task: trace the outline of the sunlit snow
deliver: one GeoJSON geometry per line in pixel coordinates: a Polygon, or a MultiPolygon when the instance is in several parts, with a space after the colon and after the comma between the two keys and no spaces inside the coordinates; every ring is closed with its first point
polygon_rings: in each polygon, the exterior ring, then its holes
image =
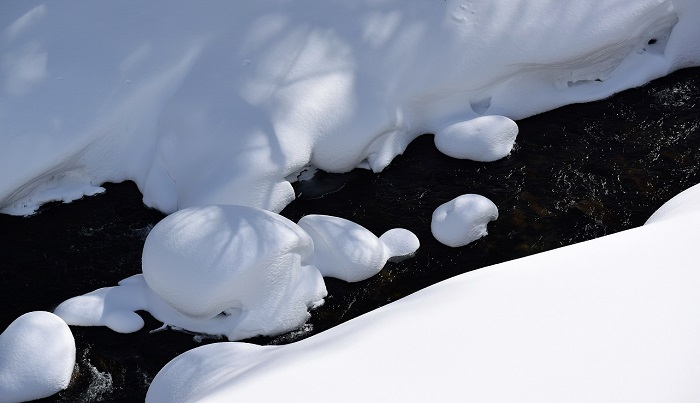
{"type": "MultiPolygon", "coordinates": [[[[419,240],[398,228],[379,237],[350,222],[316,216],[294,224],[270,212],[280,212],[295,196],[290,181],[305,169],[344,172],[360,166],[381,172],[419,134],[436,133],[436,146],[451,156],[487,161],[509,154],[517,129],[515,120],[567,104],[599,99],[700,62],[700,4],[696,0],[494,1],[320,0],[269,0],[249,2],[175,0],[100,2],[78,0],[69,2],[7,1],[0,14],[0,213],[30,215],[42,204],[54,200],[66,202],[103,191],[102,183],[134,180],[147,204],[171,215],[149,238],[144,253],[144,274],[66,301],[55,312],[75,325],[103,325],[124,333],[144,326],[136,310],[147,310],[164,323],[202,333],[223,334],[232,339],[297,327],[325,294],[320,272],[354,281],[377,272],[390,256],[411,255],[419,240]],[[363,275],[346,273],[359,261],[363,275]]],[[[183,355],[160,372],[148,397],[155,401],[249,396],[254,401],[269,393],[279,400],[312,376],[317,392],[345,390],[348,400],[395,399],[397,390],[410,399],[464,396],[561,400],[573,396],[586,400],[642,400],[656,397],[698,400],[698,325],[696,312],[698,280],[691,234],[698,220],[692,203],[679,202],[659,211],[646,227],[461,276],[321,335],[288,347],[257,347],[218,343],[183,355]]],[[[473,215],[460,207],[433,218],[433,234],[448,245],[462,245],[474,236],[459,231],[481,230],[497,213],[490,205],[473,215]]],[[[10,390],[12,400],[31,398],[27,393],[56,391],[61,382],[40,383],[69,366],[64,356],[49,364],[29,366],[30,372],[0,372],[15,385],[40,385],[10,390]]],[[[70,349],[63,321],[45,316],[46,325],[61,328],[56,341],[70,349]]],[[[0,351],[39,351],[43,339],[0,351]]],[[[7,330],[0,343],[21,333],[7,330]]]]}
{"type": "Polygon", "coordinates": [[[448,246],[455,247],[463,246],[487,235],[487,224],[498,218],[498,208],[492,201],[483,196],[475,194],[465,194],[443,204],[438,207],[432,215],[431,230],[434,237],[440,242],[448,246]]]}
{"type": "Polygon", "coordinates": [[[415,252],[420,243],[412,232],[402,229],[390,230],[379,238],[360,225],[337,217],[314,215],[303,217],[297,224],[275,213],[250,207],[229,205],[216,205],[184,209],[170,215],[157,224],[148,235],[144,247],[142,262],[143,274],[124,279],[118,286],[104,288],[64,301],[54,311],[69,324],[84,326],[106,326],[118,332],[127,333],[143,328],[143,319],[134,311],[145,310],[167,325],[195,332],[225,336],[230,340],[238,340],[260,335],[273,335],[296,329],[309,318],[308,310],[321,305],[327,293],[322,276],[330,276],[349,281],[361,281],[374,275],[382,269],[389,258],[406,256],[415,252]]]}
{"type": "Polygon", "coordinates": [[[32,400],[50,396],[67,387],[73,374],[76,357],[75,341],[69,328],[64,321],[51,312],[34,311],[21,316],[9,325],[0,336],[0,402],[12,402],[32,400]]]}
{"type": "Polygon", "coordinates": [[[696,233],[700,220],[700,208],[696,207],[662,221],[582,243],[473,271],[437,284],[322,333],[286,346],[258,346],[240,343],[218,343],[196,348],[175,358],[158,373],[148,392],[147,401],[289,400],[289,392],[298,389],[313,373],[313,385],[304,390],[303,401],[320,402],[333,395],[333,400],[346,402],[407,400],[414,401],[581,401],[690,402],[700,400],[700,318],[698,314],[700,279],[696,233]]]}
{"type": "Polygon", "coordinates": [[[510,154],[518,133],[517,124],[509,118],[502,116],[484,116],[453,124],[435,133],[435,145],[444,154],[456,158],[487,162],[498,160],[510,154]]]}

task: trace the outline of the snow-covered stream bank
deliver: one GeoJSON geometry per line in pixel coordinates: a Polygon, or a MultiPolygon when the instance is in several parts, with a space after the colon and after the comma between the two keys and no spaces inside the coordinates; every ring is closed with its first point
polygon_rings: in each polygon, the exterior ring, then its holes
{"type": "MultiPolygon", "coordinates": [[[[282,213],[294,221],[311,212],[348,217],[379,233],[400,221],[420,237],[423,245],[415,258],[387,265],[377,276],[357,284],[327,280],[329,295],[324,306],[313,312],[309,324],[300,331],[271,338],[257,338],[256,344],[283,344],[310,336],[437,282],[470,270],[641,225],[657,207],[683,189],[699,182],[700,140],[698,132],[700,72],[696,69],[683,71],[639,89],[626,92],[604,101],[571,106],[520,121],[521,135],[516,151],[509,158],[488,164],[450,159],[434,148],[430,136],[420,138],[386,170],[378,175],[361,170],[345,175],[319,175],[314,183],[297,187],[303,194],[282,213]],[[488,237],[462,248],[448,248],[430,238],[430,217],[435,207],[467,190],[485,194],[500,206],[500,219],[490,224],[488,237]],[[330,192],[320,199],[311,191],[330,192]]],[[[107,185],[107,193],[68,204],[53,204],[32,218],[0,216],[4,284],[1,299],[6,306],[0,318],[3,328],[25,311],[50,310],[64,300],[116,282],[140,271],[141,248],[148,228],[163,217],[156,211],[144,209],[134,184],[107,185]]],[[[71,389],[53,397],[60,401],[89,401],[101,396],[107,400],[142,400],[150,380],[162,366],[178,354],[201,345],[190,335],[172,331],[148,333],[161,325],[147,316],[144,331],[122,336],[104,328],[72,327],[78,347],[77,362],[81,375],[71,389]]]]}
{"type": "MultiPolygon", "coordinates": [[[[525,7],[521,1],[477,2],[365,2],[353,7],[340,1],[291,3],[270,0],[227,12],[227,3],[210,3],[203,8],[169,7],[168,18],[153,19],[164,9],[156,2],[126,9],[124,3],[80,4],[80,12],[91,16],[88,24],[66,24],[78,15],[68,8],[10,2],[2,21],[4,97],[0,103],[0,131],[7,147],[2,149],[0,195],[4,213],[25,214],[51,199],[68,201],[100,191],[103,181],[135,180],[147,203],[167,212],[210,203],[243,204],[278,211],[293,200],[295,187],[288,182],[310,163],[327,170],[343,172],[357,166],[385,172],[375,178],[390,178],[391,162],[420,133],[435,132],[437,147],[451,155],[479,155],[469,147],[495,139],[489,126],[471,124],[478,115],[493,114],[520,118],[564,104],[600,98],[700,61],[697,21],[700,7],[689,1],[608,1],[563,6],[553,1],[525,7]],[[466,142],[455,137],[449,128],[473,127],[478,136],[466,142]]],[[[507,216],[507,237],[524,255],[542,249],[546,240],[559,240],[559,246],[576,240],[544,226],[556,212],[578,212],[582,221],[573,228],[593,236],[607,232],[617,223],[604,202],[610,190],[637,193],[656,201],[670,189],[652,185],[652,180],[693,181],[698,158],[691,152],[655,149],[688,143],[687,150],[697,150],[688,134],[697,131],[696,116],[671,127],[645,116],[632,116],[636,108],[623,106],[617,118],[646,140],[652,150],[636,158],[623,146],[621,160],[615,153],[583,154],[548,178],[533,160],[491,175],[478,192],[487,195],[499,209],[499,222],[507,216]],[[552,201],[541,198],[542,190],[554,186],[566,195],[552,201]],[[662,161],[666,174],[660,176],[645,165],[662,161]],[[518,182],[542,182],[525,190],[518,182]],[[577,193],[575,183],[582,183],[583,193],[577,193]]],[[[339,214],[368,227],[376,235],[407,222],[410,210],[433,209],[459,195],[478,191],[437,174],[437,167],[426,167],[429,187],[415,189],[416,179],[407,170],[397,175],[413,182],[413,191],[405,190],[375,214],[386,218],[361,222],[368,209],[351,207],[353,198],[346,198],[339,214]]],[[[300,231],[290,259],[309,273],[287,283],[260,275],[247,282],[293,288],[317,275],[315,250],[300,231]]],[[[157,286],[169,278],[164,267],[150,285],[174,310],[193,315],[216,315],[219,309],[198,311],[183,292],[157,286]]],[[[441,268],[442,279],[490,263],[480,254],[467,265],[455,262],[469,247],[447,254],[442,264],[423,264],[422,251],[411,261],[425,269],[441,268]]],[[[591,126],[575,139],[585,151],[592,141],[638,145],[635,137],[591,126]]],[[[693,110],[694,89],[665,96],[649,93],[663,109],[693,110]]],[[[539,144],[552,153],[543,161],[566,160],[566,132],[539,144]]],[[[233,298],[221,314],[245,317],[256,309],[233,298]]],[[[136,315],[103,318],[119,331],[135,330],[136,315]]],[[[421,214],[415,231],[423,246],[434,239],[421,233],[429,226],[421,214]]],[[[242,334],[266,333],[267,323],[257,319],[242,334]]],[[[460,168],[481,176],[489,168],[460,161],[460,168]]],[[[97,324],[82,317],[60,312],[70,324],[97,324]]],[[[166,393],[171,380],[161,377],[154,393],[166,393]]],[[[367,281],[393,281],[394,274],[384,271],[367,281]]],[[[346,242],[337,238],[324,248],[341,251],[346,242]]],[[[627,210],[620,221],[631,226],[637,218],[627,210]]],[[[314,293],[303,304],[313,306],[322,293],[314,293]]],[[[351,298],[340,319],[359,304],[351,298]]],[[[267,242],[266,238],[244,237],[243,242],[267,242]]],[[[79,304],[74,312],[87,312],[88,304],[79,304]]],[[[149,230],[147,224],[134,229],[141,235],[149,230]]],[[[175,239],[173,245],[193,239],[189,236],[175,239]]],[[[385,297],[383,302],[403,296],[405,292],[385,297]]],[[[226,256],[225,250],[212,250],[212,255],[226,256]]],[[[197,389],[176,392],[181,398],[197,389]]],[[[255,218],[250,228],[263,230],[255,218]]],[[[1,368],[5,381],[11,368],[1,368]]]]}

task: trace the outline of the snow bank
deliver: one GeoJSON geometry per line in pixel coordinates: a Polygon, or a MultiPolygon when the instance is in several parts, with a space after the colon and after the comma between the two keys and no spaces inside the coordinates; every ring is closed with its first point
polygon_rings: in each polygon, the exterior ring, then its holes
{"type": "Polygon", "coordinates": [[[431,229],[433,236],[440,242],[448,246],[455,247],[463,246],[487,235],[487,224],[498,218],[498,208],[492,201],[483,196],[475,194],[465,194],[441,205],[435,210],[432,216],[431,229]]]}
{"type": "Polygon", "coordinates": [[[385,265],[389,258],[411,255],[418,249],[419,241],[413,233],[404,229],[395,229],[388,231],[379,238],[365,228],[351,221],[337,217],[322,215],[308,215],[301,218],[297,224],[313,238],[314,251],[307,262],[317,268],[326,277],[332,277],[351,282],[364,280],[378,273],[385,265]]]}
{"type": "Polygon", "coordinates": [[[581,2],[506,0],[476,2],[399,0],[345,2],[341,0],[273,0],[239,3],[216,0],[203,5],[182,0],[38,3],[7,1],[0,19],[0,141],[0,171],[10,174],[0,176],[0,212],[26,215],[48,200],[70,200],[101,191],[99,183],[135,180],[147,204],[168,213],[194,205],[237,204],[279,211],[295,197],[287,180],[309,164],[333,172],[345,172],[361,164],[380,172],[415,136],[483,115],[504,115],[514,120],[566,104],[594,100],[700,62],[700,5],[694,0],[601,0],[581,2]]]}
{"type": "Polygon", "coordinates": [[[69,384],[74,370],[76,349],[73,335],[65,322],[50,312],[35,311],[22,315],[10,324],[0,336],[0,402],[18,402],[38,399],[50,396],[66,388],[69,384]]]}
{"type": "Polygon", "coordinates": [[[491,162],[505,157],[510,154],[518,133],[518,126],[513,120],[503,116],[483,116],[473,119],[453,124],[437,132],[434,140],[436,147],[444,154],[456,158],[487,162],[491,162]]]}
{"type": "Polygon", "coordinates": [[[700,209],[696,208],[654,224],[470,272],[435,285],[317,335],[289,345],[264,347],[235,343],[218,343],[196,348],[177,357],[158,373],[149,390],[146,401],[178,401],[289,400],[290,391],[308,401],[380,401],[408,400],[413,401],[696,401],[700,400],[700,292],[699,251],[695,235],[700,221],[700,209]]]}

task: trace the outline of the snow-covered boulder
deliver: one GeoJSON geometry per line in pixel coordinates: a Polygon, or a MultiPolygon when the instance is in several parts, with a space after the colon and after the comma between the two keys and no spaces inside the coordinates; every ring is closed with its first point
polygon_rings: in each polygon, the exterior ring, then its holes
{"type": "Polygon", "coordinates": [[[12,322],[0,336],[0,402],[18,402],[38,399],[50,396],[66,388],[69,384],[74,370],[76,351],[74,338],[67,324],[60,318],[50,312],[36,311],[22,315],[12,322]]]}
{"type": "Polygon", "coordinates": [[[313,241],[299,226],[279,215],[251,207],[220,205],[180,210],[158,223],[149,234],[144,245],[142,268],[145,281],[154,292],[175,309],[192,318],[207,319],[221,315],[241,315],[234,339],[261,334],[273,334],[293,329],[304,323],[309,316],[308,309],[320,304],[327,293],[321,275],[316,268],[302,263],[313,252],[313,241]]]}
{"type": "Polygon", "coordinates": [[[498,208],[492,201],[483,196],[475,194],[465,194],[439,206],[434,212],[432,216],[431,229],[434,237],[440,242],[448,246],[455,247],[463,246],[480,238],[487,235],[487,224],[498,218],[498,208]]]}
{"type": "Polygon", "coordinates": [[[437,132],[434,141],[437,148],[444,154],[455,158],[486,162],[494,161],[509,155],[514,145],[518,132],[518,126],[514,121],[504,116],[492,115],[494,116],[483,116],[453,124],[437,132]]]}
{"type": "Polygon", "coordinates": [[[362,226],[351,221],[337,217],[322,215],[309,215],[302,217],[297,224],[310,235],[314,243],[314,252],[306,262],[317,267],[323,276],[332,277],[351,282],[364,280],[378,273],[384,266],[389,258],[408,256],[415,252],[419,246],[419,242],[416,236],[408,230],[397,228],[388,231],[379,238],[362,226]]]}

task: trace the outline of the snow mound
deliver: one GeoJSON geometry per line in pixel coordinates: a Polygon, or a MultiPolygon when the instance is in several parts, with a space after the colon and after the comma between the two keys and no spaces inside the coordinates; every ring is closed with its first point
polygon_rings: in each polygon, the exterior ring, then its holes
{"type": "Polygon", "coordinates": [[[455,247],[463,246],[480,238],[487,235],[487,224],[498,218],[498,210],[496,205],[486,197],[475,194],[465,194],[439,206],[434,212],[432,216],[431,229],[434,237],[440,242],[448,246],[455,247]]]}
{"type": "Polygon", "coordinates": [[[395,228],[387,231],[379,237],[380,241],[384,244],[391,261],[398,261],[413,256],[420,246],[420,242],[417,236],[410,231],[402,228],[395,228]]]}
{"type": "Polygon", "coordinates": [[[317,268],[324,276],[337,278],[349,282],[361,281],[377,274],[391,257],[409,255],[415,252],[419,244],[418,240],[410,231],[402,229],[390,230],[379,238],[362,226],[351,221],[338,217],[322,215],[308,215],[301,218],[297,223],[313,238],[314,252],[307,262],[317,268]]]}
{"type": "Polygon", "coordinates": [[[74,370],[76,349],[74,338],[67,324],[60,318],[50,312],[36,311],[24,314],[11,323],[0,336],[0,402],[15,402],[33,400],[50,396],[66,388],[69,384],[74,370]]]}
{"type": "Polygon", "coordinates": [[[301,264],[313,251],[313,241],[300,227],[282,216],[259,209],[241,206],[218,205],[180,210],[159,222],[149,234],[144,245],[142,266],[144,278],[149,287],[175,309],[194,318],[209,319],[221,314],[243,313],[237,334],[271,334],[301,326],[308,318],[308,308],[319,305],[326,294],[325,286],[316,267],[301,264]]]}
{"type": "Polygon", "coordinates": [[[503,116],[483,116],[453,124],[436,133],[434,142],[437,148],[445,155],[455,158],[486,162],[496,161],[510,154],[518,133],[518,125],[512,120],[503,116]]]}

